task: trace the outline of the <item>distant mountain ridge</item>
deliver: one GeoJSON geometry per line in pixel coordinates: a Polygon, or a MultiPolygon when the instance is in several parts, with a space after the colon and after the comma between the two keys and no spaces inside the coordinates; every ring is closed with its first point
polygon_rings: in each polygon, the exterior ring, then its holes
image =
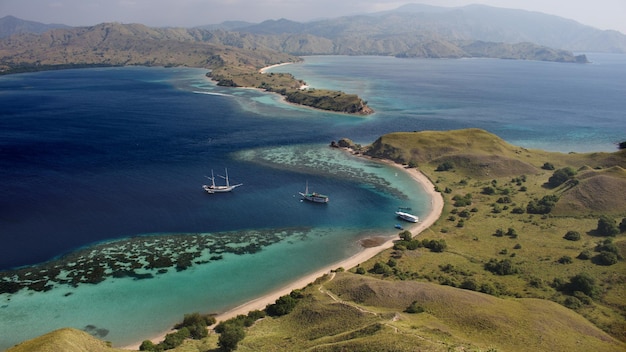
{"type": "Polygon", "coordinates": [[[392,37],[402,35],[427,35],[453,42],[470,40],[511,44],[525,42],[533,43],[543,46],[577,52],[603,52],[626,53],[626,35],[614,30],[601,30],[581,24],[575,21],[552,15],[529,11],[499,8],[482,5],[472,5],[450,8],[415,4],[403,5],[395,10],[302,23],[285,20],[269,20],[259,24],[231,29],[258,34],[307,34],[334,40],[341,37],[354,36],[368,36],[373,38],[392,37]]]}
{"type": "Polygon", "coordinates": [[[626,53],[626,36],[616,31],[603,31],[563,18],[529,11],[505,9],[479,5],[451,8],[412,4],[390,11],[320,20],[302,23],[285,19],[264,21],[258,24],[236,21],[225,22],[221,24],[190,28],[153,28],[138,24],[105,23],[87,27],[62,27],[21,20],[11,16],[0,19],[0,73],[96,65],[115,66],[122,65],[218,67],[230,62],[236,66],[242,63],[252,70],[280,62],[298,60],[293,56],[312,55],[379,55],[409,58],[463,58],[476,57],[565,62],[588,62],[584,55],[576,56],[572,52],[581,51],[626,53]]]}
{"type": "Polygon", "coordinates": [[[1,18],[0,19],[0,38],[7,37],[14,34],[29,33],[43,33],[52,29],[63,28],[72,28],[66,25],[60,24],[45,24],[33,21],[29,21],[20,19],[13,16],[6,16],[1,18]]]}

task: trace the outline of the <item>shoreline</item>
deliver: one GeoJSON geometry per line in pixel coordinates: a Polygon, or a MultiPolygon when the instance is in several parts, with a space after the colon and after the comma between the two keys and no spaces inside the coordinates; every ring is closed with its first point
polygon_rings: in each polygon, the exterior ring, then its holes
{"type": "MultiPolygon", "coordinates": [[[[284,286],[236,307],[216,315],[216,319],[217,323],[230,319],[239,315],[244,315],[251,311],[264,309],[268,304],[272,304],[280,297],[287,294],[296,289],[300,289],[305,287],[320,277],[340,267],[349,270],[372,258],[381,252],[387,249],[392,248],[394,243],[399,237],[396,236],[375,247],[366,247],[361,251],[350,257],[335,263],[326,266],[287,284],[284,286]]],[[[428,215],[415,224],[408,223],[404,228],[416,236],[434,224],[440,217],[443,210],[444,203],[443,198],[439,192],[435,191],[435,187],[431,180],[417,168],[412,169],[408,169],[403,166],[387,160],[378,160],[406,173],[418,184],[423,188],[431,199],[431,208],[428,215]]],[[[153,337],[125,346],[118,348],[130,350],[138,350],[141,343],[145,340],[150,340],[156,344],[164,340],[165,336],[173,331],[173,329],[161,333],[153,337]]]]}
{"type": "Polygon", "coordinates": [[[263,74],[268,70],[272,68],[278,67],[286,65],[292,64],[292,62],[286,62],[284,63],[276,64],[264,67],[260,69],[259,70],[258,72],[262,74],[263,74]]]}

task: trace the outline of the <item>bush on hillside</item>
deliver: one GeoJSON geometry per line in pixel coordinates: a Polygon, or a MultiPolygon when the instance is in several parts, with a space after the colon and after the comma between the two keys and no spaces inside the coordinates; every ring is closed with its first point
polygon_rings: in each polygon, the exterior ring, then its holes
{"type": "Polygon", "coordinates": [[[297,303],[297,299],[289,295],[284,295],[279,298],[274,304],[271,304],[266,307],[266,311],[268,315],[273,316],[280,316],[285,315],[291,312],[295,307],[297,303]]]}
{"type": "Polygon", "coordinates": [[[579,241],[581,238],[581,236],[579,232],[575,231],[568,231],[564,236],[563,238],[567,240],[574,241],[579,241]]]}
{"type": "Polygon", "coordinates": [[[619,225],[619,229],[621,233],[626,232],[626,218],[623,218],[620,224],[619,225]]]}
{"type": "Polygon", "coordinates": [[[555,168],[553,164],[549,162],[545,162],[541,168],[545,170],[555,170],[555,168]]]}
{"type": "Polygon", "coordinates": [[[576,171],[570,167],[564,167],[566,168],[559,169],[555,171],[548,181],[548,186],[552,188],[556,188],[569,180],[576,175],[576,171]]]}
{"type": "Polygon", "coordinates": [[[413,301],[410,306],[405,309],[404,312],[408,313],[413,314],[421,313],[425,311],[423,307],[419,305],[417,301],[413,301]]]}
{"type": "Polygon", "coordinates": [[[599,218],[596,233],[601,236],[616,236],[620,231],[614,219],[604,215],[599,218]]]}
{"type": "Polygon", "coordinates": [[[575,292],[582,292],[587,296],[593,298],[597,297],[600,292],[599,288],[596,284],[595,280],[590,274],[586,273],[580,273],[570,278],[570,282],[563,287],[565,291],[571,294],[575,294],[575,292]]]}
{"type": "Polygon", "coordinates": [[[464,196],[459,195],[455,195],[452,199],[455,201],[454,204],[455,207],[463,207],[468,206],[472,204],[472,195],[473,194],[469,193],[464,196]]]}
{"type": "Polygon", "coordinates": [[[504,259],[499,261],[493,258],[489,260],[489,262],[485,264],[484,268],[489,271],[497,275],[510,275],[517,274],[520,270],[508,259],[504,259]]]}
{"type": "Polygon", "coordinates": [[[439,172],[452,170],[454,167],[453,163],[449,161],[446,161],[438,165],[436,171],[440,171],[439,172]]]}
{"type": "Polygon", "coordinates": [[[612,252],[604,251],[594,258],[594,262],[595,262],[600,265],[610,266],[611,265],[617,264],[619,260],[618,255],[612,252]]]}
{"type": "Polygon", "coordinates": [[[227,324],[224,328],[220,335],[218,339],[218,345],[222,351],[228,351],[226,352],[234,351],[237,347],[238,343],[245,338],[245,331],[243,327],[237,324],[227,324]]]}
{"type": "Polygon", "coordinates": [[[559,197],[555,195],[547,195],[540,199],[535,199],[529,202],[526,209],[527,213],[532,214],[546,214],[550,213],[558,201],[559,197]]]}

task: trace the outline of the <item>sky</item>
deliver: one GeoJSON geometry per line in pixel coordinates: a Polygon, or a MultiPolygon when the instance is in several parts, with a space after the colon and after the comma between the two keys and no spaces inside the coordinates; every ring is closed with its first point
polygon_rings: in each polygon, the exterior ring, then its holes
{"type": "Polygon", "coordinates": [[[271,19],[277,20],[283,18],[300,22],[305,22],[318,19],[390,10],[408,3],[418,3],[438,6],[453,7],[475,4],[482,4],[497,7],[529,10],[564,17],[600,29],[614,29],[626,34],[626,0],[413,0],[227,0],[0,0],[0,18],[9,14],[22,19],[46,23],[56,23],[74,26],[89,26],[104,22],[139,23],[155,27],[167,26],[186,27],[220,23],[224,21],[244,21],[256,23],[271,19]]]}

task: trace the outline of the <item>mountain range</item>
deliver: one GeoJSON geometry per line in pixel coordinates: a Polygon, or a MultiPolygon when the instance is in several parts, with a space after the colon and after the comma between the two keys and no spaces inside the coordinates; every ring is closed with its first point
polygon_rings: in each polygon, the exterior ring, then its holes
{"type": "Polygon", "coordinates": [[[434,37],[452,41],[478,41],[502,43],[516,43],[529,42],[544,46],[578,52],[603,52],[626,53],[626,35],[614,30],[601,30],[561,17],[530,11],[499,8],[482,5],[471,5],[453,8],[414,4],[408,4],[394,10],[364,15],[344,17],[301,23],[285,20],[271,20],[258,24],[252,24],[225,22],[223,29],[260,34],[285,34],[298,35],[307,34],[312,36],[334,40],[344,37],[390,38],[409,35],[434,37]]]}
{"type": "Polygon", "coordinates": [[[626,52],[626,36],[616,31],[603,31],[560,17],[521,10],[512,10],[479,5],[451,8],[412,4],[390,11],[320,20],[303,23],[283,19],[252,23],[232,21],[214,25],[190,28],[153,28],[138,24],[104,23],[86,27],[71,27],[55,24],[43,24],[7,16],[0,19],[0,73],[7,73],[46,69],[100,65],[110,66],[131,65],[162,66],[184,66],[214,68],[228,65],[245,66],[253,70],[276,63],[297,60],[295,56],[310,55],[381,55],[401,57],[444,58],[482,57],[563,62],[588,62],[584,55],[576,55],[572,52],[626,52]]]}

